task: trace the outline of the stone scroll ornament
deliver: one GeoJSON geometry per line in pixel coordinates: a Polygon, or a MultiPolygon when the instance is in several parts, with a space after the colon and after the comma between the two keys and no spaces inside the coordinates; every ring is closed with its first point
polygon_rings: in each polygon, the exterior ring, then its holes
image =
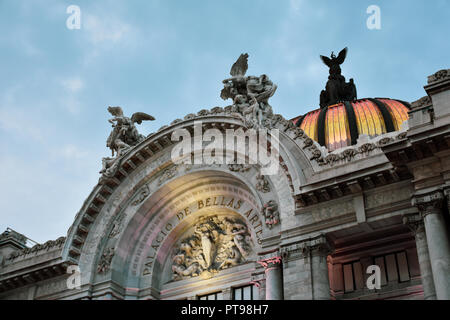
{"type": "Polygon", "coordinates": [[[156,119],[152,116],[142,112],[137,112],[132,115],[131,118],[124,116],[123,111],[120,106],[113,107],[109,106],[108,110],[114,118],[108,120],[112,125],[112,130],[107,140],[106,146],[112,150],[112,157],[106,157],[102,159],[102,170],[99,172],[104,176],[109,177],[114,175],[120,164],[121,157],[129,151],[133,147],[145,139],[145,136],[139,133],[134,123],[140,124],[144,121],[156,119]]]}
{"type": "Polygon", "coordinates": [[[200,217],[194,227],[194,231],[192,235],[184,238],[176,248],[172,263],[173,281],[200,276],[203,278],[209,278],[218,271],[238,265],[246,261],[252,250],[252,243],[250,234],[245,223],[239,219],[227,217],[210,216],[208,217],[200,217]]]}
{"type": "Polygon", "coordinates": [[[233,65],[230,72],[231,78],[223,80],[224,87],[221,92],[221,98],[225,100],[228,99],[233,99],[232,111],[242,117],[246,126],[250,128],[265,127],[266,119],[272,117],[273,113],[272,108],[268,102],[269,98],[273,96],[278,87],[269,79],[267,75],[255,76],[245,76],[248,66],[248,54],[240,54],[238,59],[233,65]]]}

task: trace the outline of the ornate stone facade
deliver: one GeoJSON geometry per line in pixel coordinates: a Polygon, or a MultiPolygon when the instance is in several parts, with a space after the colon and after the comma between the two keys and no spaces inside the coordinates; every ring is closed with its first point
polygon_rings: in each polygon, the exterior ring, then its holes
{"type": "MultiPolygon", "coordinates": [[[[223,81],[222,99],[233,99],[230,106],[204,109],[173,121],[146,137],[138,133],[135,123],[154,118],[141,112],[126,118],[119,107],[109,108],[113,129],[106,145],[113,151],[113,158],[105,157],[99,182],[82,205],[65,237],[29,247],[25,236],[9,231],[0,236],[0,299],[195,299],[199,296],[220,292],[224,298],[232,299],[234,290],[253,284],[256,299],[449,299],[450,252],[448,235],[450,148],[449,137],[450,109],[448,105],[450,86],[445,69],[431,76],[425,88],[427,95],[408,110],[408,124],[400,129],[371,137],[362,133],[354,144],[332,151],[316,142],[292,121],[274,113],[268,101],[278,88],[266,75],[246,76],[249,55],[243,53],[231,68],[231,77],[223,81]],[[263,174],[260,165],[234,162],[206,164],[173,163],[171,154],[175,144],[170,137],[178,130],[193,131],[198,120],[202,122],[201,130],[212,128],[223,134],[228,130],[279,130],[278,174],[263,174]],[[368,267],[380,266],[381,288],[373,291],[366,286],[368,267]],[[80,287],[71,289],[65,284],[74,277],[79,277],[80,287]]],[[[339,80],[342,56],[331,58],[330,75],[339,80]]],[[[335,93],[331,81],[327,93],[335,93]]],[[[224,150],[233,155],[236,150],[224,150]]]]}

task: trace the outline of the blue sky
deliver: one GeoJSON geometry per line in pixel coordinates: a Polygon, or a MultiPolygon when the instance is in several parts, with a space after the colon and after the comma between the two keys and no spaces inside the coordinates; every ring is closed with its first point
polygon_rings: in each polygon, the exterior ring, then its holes
{"type": "Polygon", "coordinates": [[[126,1],[0,0],[0,233],[8,226],[39,242],[65,235],[79,209],[98,180],[102,157],[110,154],[105,142],[110,130],[108,105],[120,105],[128,115],[141,110],[155,116],[157,120],[140,126],[140,131],[145,135],[178,118],[201,109],[231,104],[220,99],[221,81],[228,76],[231,65],[242,52],[249,52],[249,74],[259,75],[265,73],[279,86],[271,102],[274,111],[290,119],[318,107],[319,95],[327,80],[328,70],[319,59],[320,54],[327,55],[348,45],[349,51],[342,70],[347,79],[354,78],[358,91],[358,97],[387,97],[413,101],[423,96],[427,76],[440,69],[449,68],[450,0],[416,1],[377,1],[235,0],[220,1],[206,0],[134,0],[126,1]],[[366,27],[367,7],[377,4],[381,10],[381,30],[370,30],[366,27]],[[73,4],[81,8],[81,29],[68,30],[66,8],[73,4]]]}

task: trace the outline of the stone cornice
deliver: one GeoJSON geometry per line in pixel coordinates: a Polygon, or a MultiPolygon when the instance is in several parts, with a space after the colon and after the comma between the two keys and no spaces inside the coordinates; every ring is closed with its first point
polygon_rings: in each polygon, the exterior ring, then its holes
{"type": "Polygon", "coordinates": [[[411,108],[412,110],[408,112],[414,112],[418,109],[420,109],[428,107],[432,105],[432,102],[430,97],[429,96],[425,96],[411,103],[411,108]]]}
{"type": "Polygon", "coordinates": [[[428,94],[428,95],[432,96],[432,95],[441,91],[446,90],[450,87],[450,69],[442,69],[433,74],[428,77],[428,83],[424,88],[428,94]]]}
{"type": "Polygon", "coordinates": [[[286,246],[282,247],[280,250],[281,254],[284,259],[289,259],[289,257],[297,257],[304,258],[310,256],[325,256],[330,254],[334,251],[334,247],[328,240],[325,235],[320,235],[313,238],[306,239],[300,242],[286,246]]]}
{"type": "Polygon", "coordinates": [[[45,252],[53,249],[56,247],[60,249],[65,242],[66,238],[67,237],[59,237],[58,239],[54,240],[50,240],[46,242],[43,244],[37,244],[30,248],[26,248],[12,252],[8,257],[7,259],[8,261],[12,261],[18,258],[23,257],[29,255],[37,255],[42,254],[45,250],[45,252]]]}
{"type": "Polygon", "coordinates": [[[428,83],[429,85],[437,82],[443,81],[447,79],[450,79],[450,69],[443,69],[438,71],[432,75],[428,76],[428,83]]]}

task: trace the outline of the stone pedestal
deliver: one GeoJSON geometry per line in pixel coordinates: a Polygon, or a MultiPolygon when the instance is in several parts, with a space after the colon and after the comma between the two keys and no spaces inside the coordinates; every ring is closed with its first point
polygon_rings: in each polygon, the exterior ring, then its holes
{"type": "Polygon", "coordinates": [[[414,235],[416,243],[416,247],[421,276],[422,284],[424,292],[424,300],[436,300],[436,294],[433,277],[427,242],[423,220],[419,214],[412,215],[404,216],[403,219],[404,224],[410,228],[414,235]]]}
{"type": "Polygon", "coordinates": [[[442,192],[437,191],[428,194],[417,196],[413,199],[413,203],[417,206],[423,217],[427,242],[431,264],[437,299],[450,300],[450,250],[449,239],[447,230],[443,215],[442,208],[444,197],[442,192]]]}
{"type": "Polygon", "coordinates": [[[265,290],[266,294],[265,296],[266,300],[284,300],[283,287],[282,262],[281,257],[277,255],[273,257],[267,258],[257,262],[264,267],[265,271],[265,279],[266,277],[265,286],[265,290]]]}

